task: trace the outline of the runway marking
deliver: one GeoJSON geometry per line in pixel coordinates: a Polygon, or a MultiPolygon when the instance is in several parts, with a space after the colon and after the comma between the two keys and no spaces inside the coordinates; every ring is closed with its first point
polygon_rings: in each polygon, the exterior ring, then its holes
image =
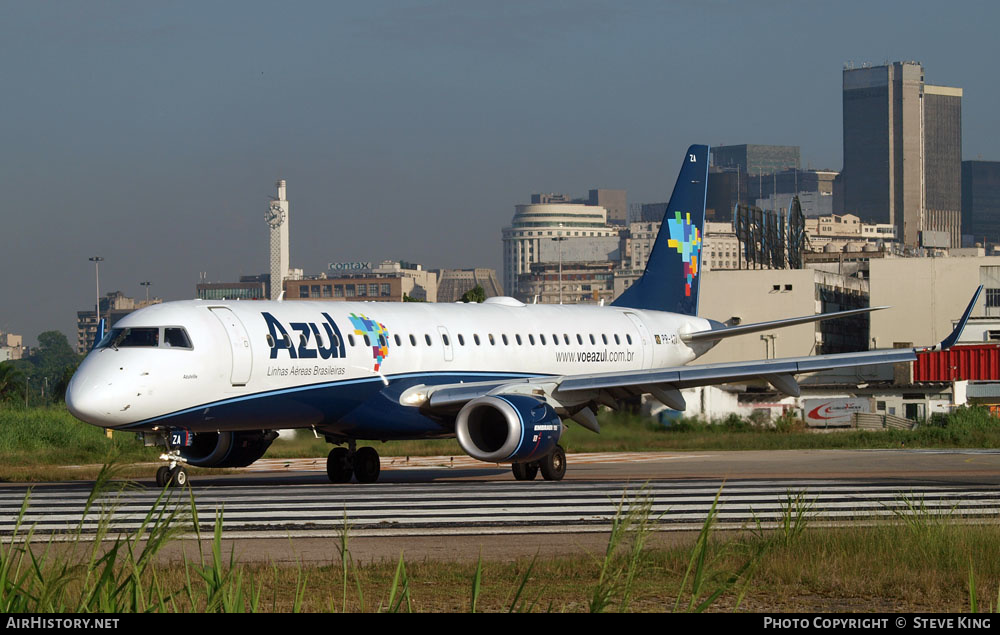
{"type": "MultiPolygon", "coordinates": [[[[344,527],[345,513],[352,532],[400,531],[424,535],[452,532],[493,533],[516,527],[524,533],[548,532],[584,527],[596,531],[608,528],[622,499],[631,503],[648,496],[658,530],[685,528],[702,523],[721,488],[718,511],[721,526],[737,527],[755,523],[778,524],[788,507],[789,497],[804,491],[810,521],[832,522],[898,520],[911,513],[914,503],[927,514],[992,522],[1000,520],[1000,486],[938,485],[903,487],[890,482],[811,479],[722,481],[709,478],[686,481],[651,482],[644,487],[624,481],[506,482],[483,481],[466,483],[341,485],[319,484],[281,486],[210,485],[193,488],[200,520],[207,527],[220,509],[224,514],[224,534],[284,535],[302,531],[334,533],[344,527]]],[[[96,530],[102,512],[113,514],[113,533],[137,528],[156,503],[160,490],[129,490],[100,497],[96,506],[84,518],[83,511],[89,493],[83,488],[70,485],[33,492],[23,525],[45,535],[69,530],[82,523],[84,533],[96,530]]],[[[12,534],[26,488],[8,489],[0,495],[0,534],[12,534]]],[[[190,499],[186,490],[171,493],[167,509],[179,508],[182,514],[189,514],[190,499]]]]}

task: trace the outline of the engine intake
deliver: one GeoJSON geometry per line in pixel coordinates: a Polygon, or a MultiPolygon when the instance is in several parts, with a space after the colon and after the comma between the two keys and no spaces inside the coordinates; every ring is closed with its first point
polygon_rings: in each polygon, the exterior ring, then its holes
{"type": "Polygon", "coordinates": [[[456,432],[459,444],[466,453],[479,460],[489,462],[528,462],[544,457],[555,447],[562,433],[562,422],[551,406],[542,400],[523,395],[496,395],[480,397],[469,402],[461,409],[456,420],[456,432]]]}
{"type": "Polygon", "coordinates": [[[190,446],[180,448],[180,454],[190,465],[198,467],[244,467],[261,458],[277,435],[276,431],[228,432],[196,433],[190,446]]]}

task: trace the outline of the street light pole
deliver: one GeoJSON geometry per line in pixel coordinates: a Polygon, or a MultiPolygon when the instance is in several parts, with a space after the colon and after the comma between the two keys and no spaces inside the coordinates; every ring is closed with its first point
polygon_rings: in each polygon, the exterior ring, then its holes
{"type": "Polygon", "coordinates": [[[95,263],[96,296],[95,301],[95,316],[96,320],[95,327],[99,327],[100,320],[99,303],[100,298],[99,285],[99,263],[105,259],[99,256],[89,257],[89,260],[95,263]]]}
{"type": "Polygon", "coordinates": [[[149,281],[142,281],[144,282],[140,282],[140,285],[145,287],[146,293],[146,305],[150,304],[149,303],[149,287],[152,283],[149,281]]]}

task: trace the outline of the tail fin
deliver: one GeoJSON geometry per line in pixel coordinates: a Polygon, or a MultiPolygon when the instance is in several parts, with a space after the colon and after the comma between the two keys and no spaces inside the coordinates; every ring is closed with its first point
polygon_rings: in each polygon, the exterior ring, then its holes
{"type": "Polygon", "coordinates": [[[106,322],[105,318],[100,318],[98,322],[97,328],[96,332],[95,337],[92,343],[91,349],[95,348],[100,341],[104,338],[106,329],[106,322]]]}
{"type": "Polygon", "coordinates": [[[660,229],[643,274],[611,305],[631,308],[667,311],[697,316],[701,268],[701,255],[708,171],[708,145],[691,145],[687,151],[660,229]]]}

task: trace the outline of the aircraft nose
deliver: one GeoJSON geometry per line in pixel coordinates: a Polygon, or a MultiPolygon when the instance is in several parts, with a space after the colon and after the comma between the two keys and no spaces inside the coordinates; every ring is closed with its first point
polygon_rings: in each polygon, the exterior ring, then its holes
{"type": "Polygon", "coordinates": [[[115,424],[111,414],[108,410],[108,386],[102,386],[92,368],[87,368],[86,360],[73,376],[67,388],[65,399],[66,406],[72,415],[84,422],[101,427],[109,427],[115,424]]]}

